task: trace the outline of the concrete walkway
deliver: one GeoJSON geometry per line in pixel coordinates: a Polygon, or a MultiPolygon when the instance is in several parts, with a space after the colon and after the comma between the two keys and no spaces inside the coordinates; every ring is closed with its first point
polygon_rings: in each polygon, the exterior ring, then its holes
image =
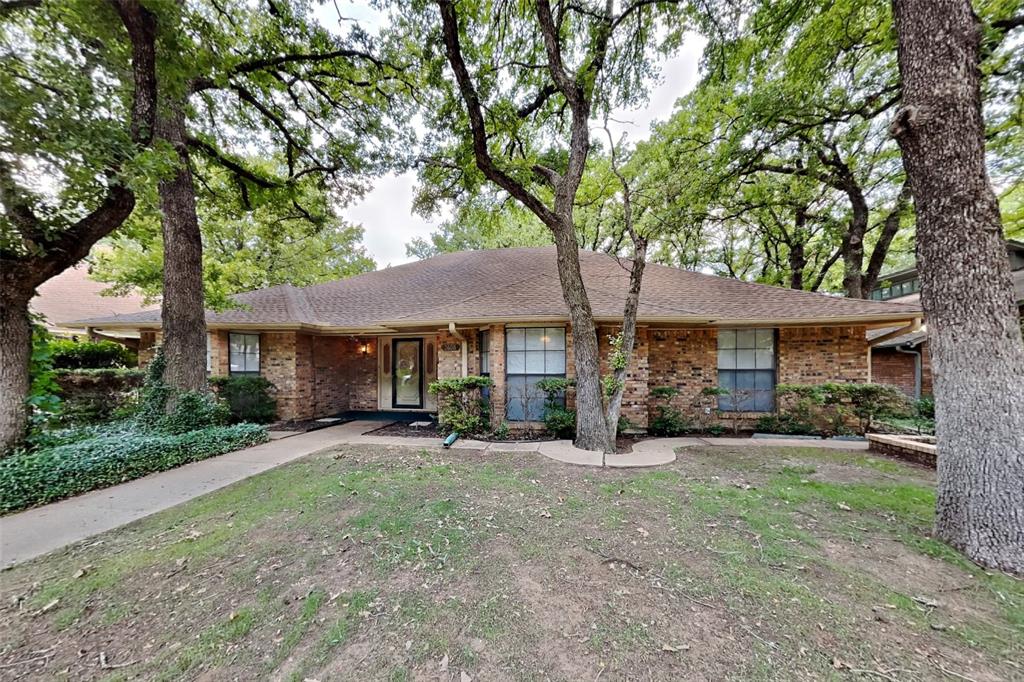
{"type": "Polygon", "coordinates": [[[19,563],[176,505],[320,450],[343,442],[347,438],[380,425],[373,422],[352,422],[343,425],[300,434],[200,461],[0,518],[0,565],[6,566],[19,563]]]}
{"type": "MultiPolygon", "coordinates": [[[[148,476],[118,485],[0,518],[0,566],[13,565],[144,517],[326,448],[346,444],[386,445],[440,448],[440,439],[377,435],[369,433],[383,425],[378,421],[358,420],[337,426],[296,435],[275,434],[277,438],[267,443],[148,476]]],[[[632,453],[608,455],[606,465],[612,467],[649,467],[667,464],[675,460],[678,448],[705,445],[740,446],[792,446],[866,450],[867,442],[785,439],[716,438],[662,438],[642,441],[634,444],[632,453]]],[[[569,440],[511,443],[497,443],[461,438],[452,447],[498,453],[536,453],[564,463],[585,466],[601,466],[601,454],[575,448],[569,440]]]]}

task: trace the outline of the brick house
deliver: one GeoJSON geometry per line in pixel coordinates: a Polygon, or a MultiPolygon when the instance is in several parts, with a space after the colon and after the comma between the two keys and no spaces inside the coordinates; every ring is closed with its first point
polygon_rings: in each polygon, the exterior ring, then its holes
{"type": "MultiPolygon", "coordinates": [[[[871,349],[871,374],[873,382],[892,385],[901,389],[908,397],[918,398],[932,394],[932,374],[927,329],[923,324],[909,327],[891,327],[869,330],[867,334],[871,349]]],[[[920,305],[920,283],[917,268],[911,268],[881,276],[878,284],[869,297],[873,300],[915,305],[920,305]]],[[[1006,244],[1016,298],[1019,312],[1024,316],[1024,242],[1007,239],[1006,244]]]]}
{"type": "MultiPolygon", "coordinates": [[[[306,419],[353,411],[434,411],[437,407],[426,386],[436,378],[485,373],[492,378],[491,412],[493,424],[535,421],[542,417],[543,399],[534,385],[545,376],[574,376],[572,334],[556,268],[553,246],[453,253],[302,289],[284,285],[238,295],[236,309],[207,313],[210,374],[260,373],[275,384],[281,419],[306,419]]],[[[680,392],[672,401],[684,411],[697,409],[702,388],[721,386],[733,389],[741,399],[720,398],[719,409],[753,415],[773,409],[776,383],[865,382],[870,380],[868,330],[911,324],[921,316],[918,306],[850,299],[754,284],[651,264],[646,270],[638,315],[637,341],[628,374],[622,413],[637,429],[645,429],[656,406],[650,392],[654,387],[673,386],[680,392]]],[[[609,338],[620,324],[629,265],[603,254],[580,251],[581,266],[606,358],[609,338]]],[[[139,330],[143,360],[159,339],[159,311],[85,321],[91,328],[139,330]]]]}

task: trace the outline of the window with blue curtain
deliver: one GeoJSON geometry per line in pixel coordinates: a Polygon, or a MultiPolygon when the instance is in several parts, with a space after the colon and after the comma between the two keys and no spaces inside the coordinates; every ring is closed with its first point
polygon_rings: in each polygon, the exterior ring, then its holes
{"type": "Polygon", "coordinates": [[[767,412],[774,410],[776,377],[775,329],[749,329],[733,330],[723,329],[718,332],[718,378],[719,386],[729,391],[728,395],[719,395],[718,404],[720,411],[767,412]]]}
{"type": "Polygon", "coordinates": [[[566,376],[566,340],[565,329],[560,327],[506,328],[506,354],[507,420],[512,421],[540,421],[543,417],[546,396],[536,385],[541,379],[566,376]]]}

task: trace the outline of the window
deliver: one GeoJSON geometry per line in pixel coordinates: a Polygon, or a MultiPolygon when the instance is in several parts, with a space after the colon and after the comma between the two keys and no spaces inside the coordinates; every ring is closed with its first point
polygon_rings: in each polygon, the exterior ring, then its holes
{"type": "Polygon", "coordinates": [[[886,300],[910,295],[920,291],[920,283],[919,279],[916,278],[899,283],[893,284],[889,286],[877,288],[871,292],[870,298],[874,300],[886,300]]]}
{"type": "Polygon", "coordinates": [[[740,330],[720,330],[718,336],[718,368],[719,386],[728,390],[731,394],[719,396],[719,409],[724,411],[765,412],[774,410],[775,366],[775,334],[773,329],[744,329],[740,330]]]}
{"type": "Polygon", "coordinates": [[[481,331],[479,337],[479,351],[480,355],[479,362],[481,376],[490,376],[489,357],[489,331],[481,331]]]}
{"type": "Polygon", "coordinates": [[[207,334],[206,339],[206,372],[210,374],[212,370],[212,343],[211,334],[207,334]]]}
{"type": "Polygon", "coordinates": [[[566,367],[565,329],[558,327],[508,328],[506,333],[507,417],[510,421],[538,421],[543,419],[545,394],[536,387],[537,382],[547,377],[565,377],[566,367]]]}
{"type": "Polygon", "coordinates": [[[230,333],[229,338],[229,368],[231,374],[259,374],[260,368],[260,334],[252,334],[230,333]]]}

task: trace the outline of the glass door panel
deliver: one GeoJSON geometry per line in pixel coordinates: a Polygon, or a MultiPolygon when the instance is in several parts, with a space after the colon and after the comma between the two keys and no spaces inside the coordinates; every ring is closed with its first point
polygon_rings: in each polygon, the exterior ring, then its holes
{"type": "Polygon", "coordinates": [[[393,406],[397,408],[422,408],[423,403],[422,399],[423,381],[421,358],[422,354],[422,339],[396,339],[393,343],[393,374],[392,378],[393,388],[393,406]]]}

